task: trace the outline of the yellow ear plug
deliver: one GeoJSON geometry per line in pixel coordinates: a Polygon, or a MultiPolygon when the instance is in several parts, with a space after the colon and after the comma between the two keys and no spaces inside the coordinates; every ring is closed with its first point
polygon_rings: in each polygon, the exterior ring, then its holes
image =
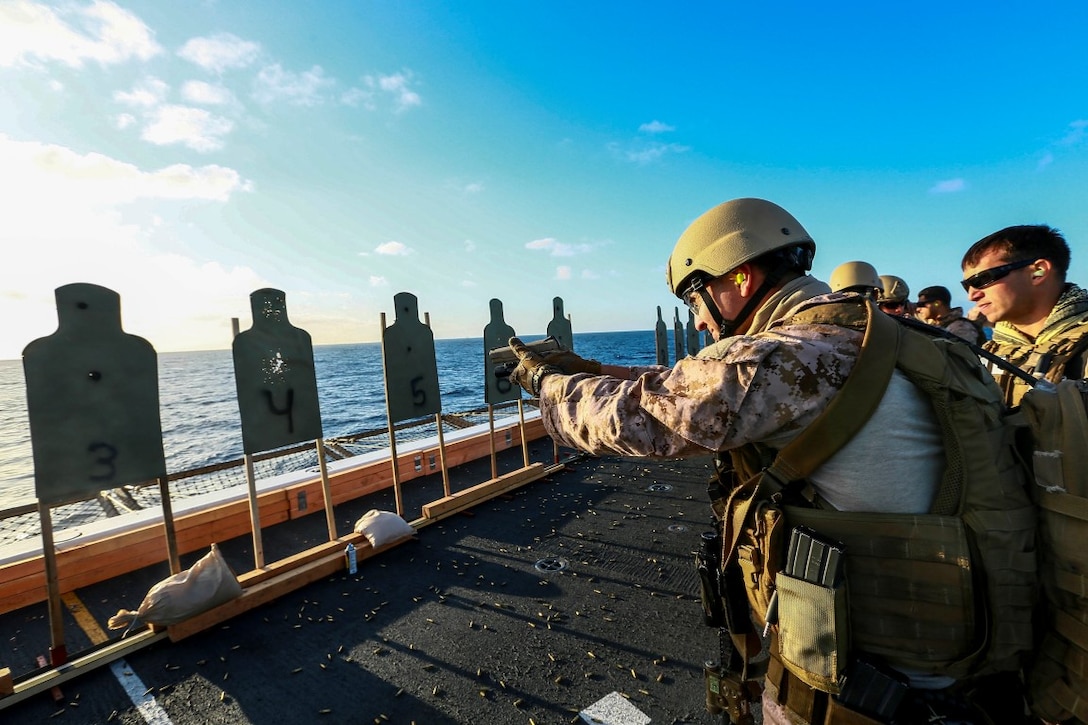
{"type": "Polygon", "coordinates": [[[738,286],[744,282],[746,278],[744,274],[738,272],[735,277],[735,281],[738,286]]]}

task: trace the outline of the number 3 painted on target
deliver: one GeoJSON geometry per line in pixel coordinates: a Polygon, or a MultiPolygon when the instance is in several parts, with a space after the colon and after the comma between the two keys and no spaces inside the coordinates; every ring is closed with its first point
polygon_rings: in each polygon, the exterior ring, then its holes
{"type": "Polygon", "coordinates": [[[118,455],[118,450],[110,444],[98,442],[88,445],[88,452],[95,455],[94,464],[104,469],[105,473],[94,474],[90,474],[89,477],[92,481],[107,481],[113,479],[116,473],[116,467],[115,460],[118,455]]]}

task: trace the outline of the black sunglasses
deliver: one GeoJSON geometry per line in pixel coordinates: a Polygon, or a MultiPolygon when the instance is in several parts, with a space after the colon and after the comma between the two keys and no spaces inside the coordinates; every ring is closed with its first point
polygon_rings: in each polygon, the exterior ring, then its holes
{"type": "Polygon", "coordinates": [[[971,288],[980,290],[990,286],[1005,277],[1013,271],[1026,267],[1034,263],[1035,259],[1025,259],[981,271],[961,281],[960,283],[965,291],[969,292],[971,288]]]}

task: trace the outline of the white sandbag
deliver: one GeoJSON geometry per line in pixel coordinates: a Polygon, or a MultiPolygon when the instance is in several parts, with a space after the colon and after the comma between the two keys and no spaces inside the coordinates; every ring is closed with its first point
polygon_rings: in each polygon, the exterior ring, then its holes
{"type": "Polygon", "coordinates": [[[210,552],[195,563],[187,570],[171,576],[154,585],[148,592],[137,611],[121,610],[107,622],[110,629],[117,629],[137,623],[148,623],[163,626],[173,625],[240,596],[243,590],[235,575],[218,550],[217,544],[212,543],[210,552]]]}
{"type": "Polygon", "coordinates": [[[415,534],[415,529],[400,516],[392,512],[373,509],[362,516],[355,524],[354,531],[363,534],[374,548],[395,542],[415,534]]]}

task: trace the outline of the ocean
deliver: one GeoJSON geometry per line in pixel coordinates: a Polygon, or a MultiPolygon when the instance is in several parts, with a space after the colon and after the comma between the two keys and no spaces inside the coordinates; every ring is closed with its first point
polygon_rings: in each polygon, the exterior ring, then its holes
{"type": "MultiPolygon", "coordinates": [[[[171,473],[240,458],[243,451],[231,353],[227,350],[158,354],[160,410],[167,469],[171,473]]],[[[342,345],[315,345],[314,357],[324,438],[328,438],[387,428],[380,342],[342,345]]],[[[0,423],[0,508],[34,495],[33,465],[22,361],[0,361],[0,410],[5,411],[0,423]]],[[[450,413],[485,408],[483,338],[435,340],[435,351],[443,413],[450,413]]],[[[654,331],[619,332],[574,334],[574,348],[581,356],[619,365],[649,365],[657,362],[654,331]]],[[[526,335],[526,342],[542,336],[526,335]]]]}

